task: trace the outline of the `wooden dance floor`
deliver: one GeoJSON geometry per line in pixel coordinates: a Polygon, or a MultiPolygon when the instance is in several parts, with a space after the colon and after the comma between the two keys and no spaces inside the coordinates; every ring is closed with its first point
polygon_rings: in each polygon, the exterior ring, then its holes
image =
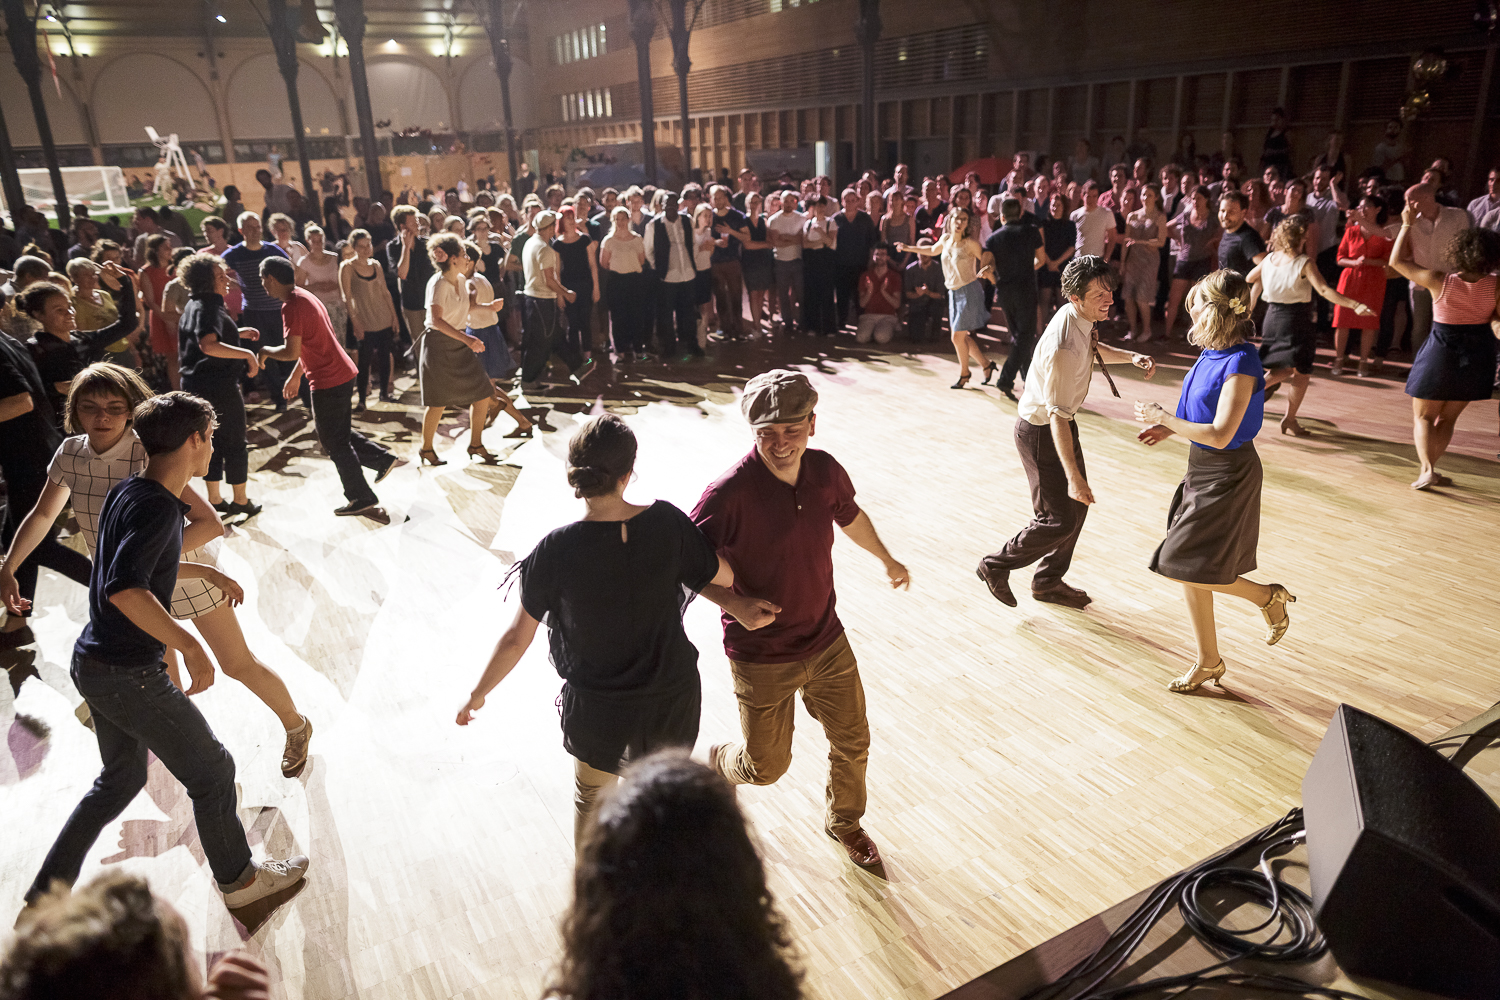
{"type": "MultiPolygon", "coordinates": [[[[142,874],[185,914],[205,958],[242,945],[271,966],[277,998],[538,998],[558,957],[558,920],[571,895],[571,774],[553,703],[559,687],[541,637],[468,730],[453,723],[517,597],[497,589],[509,564],[547,531],[582,512],[562,478],[567,439],[578,420],[597,404],[628,416],[642,443],[634,501],[660,497],[685,507],[750,444],[735,392],[747,377],[774,365],[804,367],[822,394],[815,444],[840,458],[889,548],[913,573],[911,592],[890,592],[875,560],[841,537],[834,548],[840,611],[861,664],[873,733],[866,826],[885,853],[888,882],[855,870],[821,830],[827,742],[800,707],[792,769],[776,786],[740,790],[778,902],[803,953],[810,998],[935,998],[1272,820],[1300,801],[1299,782],[1336,704],[1348,701],[1429,739],[1500,700],[1494,597],[1500,520],[1495,401],[1470,407],[1445,468],[1455,487],[1416,494],[1409,402],[1398,379],[1315,379],[1302,414],[1310,439],[1277,435],[1278,398],[1258,442],[1266,469],[1258,580],[1282,582],[1298,597],[1287,638],[1267,648],[1260,614],[1241,601],[1218,604],[1228,692],[1182,698],[1164,687],[1192,662],[1191,636],[1178,589],[1146,570],[1187,457],[1184,442],[1138,445],[1129,405],[1138,397],[1173,404],[1188,356],[1161,348],[1155,383],[1115,368],[1122,401],[1098,377],[1080,428],[1096,504],[1068,579],[1095,597],[1085,614],[1031,601],[1023,572],[1018,610],[999,606],[973,574],[975,563],[1028,520],[1030,496],[1011,440],[1015,406],[990,390],[951,391],[952,356],[855,347],[842,337],[835,349],[822,341],[722,346],[712,362],[593,375],[581,390],[527,401],[552,432],[513,448],[506,416],[486,437],[501,465],[466,463],[463,426],[443,424],[444,468],[403,467],[378,488],[392,523],[333,517],[343,496],[304,413],[254,408],[251,495],[266,511],[223,541],[220,565],[247,590],[240,617],[252,648],[277,669],[316,728],[310,764],[297,780],[280,777],[278,720],[241,686],[223,677],[196,701],[237,761],[242,819],[257,853],[306,852],[313,864],[305,890],[254,928],[227,913],[207,871],[184,790],[154,761],[149,788],[97,842],[83,878],[114,865],[142,874]]],[[[12,685],[0,688],[0,815],[5,816],[0,901],[7,924],[54,836],[99,769],[93,735],[77,723],[67,663],[87,606],[81,589],[44,571],[35,624],[40,650],[7,655],[12,685]]],[[[714,608],[697,601],[686,622],[701,655],[704,707],[698,752],[738,734],[738,719],[714,608]]],[[[413,459],[420,427],[416,393],[404,379],[406,406],[378,406],[356,424],[413,459]]]]}

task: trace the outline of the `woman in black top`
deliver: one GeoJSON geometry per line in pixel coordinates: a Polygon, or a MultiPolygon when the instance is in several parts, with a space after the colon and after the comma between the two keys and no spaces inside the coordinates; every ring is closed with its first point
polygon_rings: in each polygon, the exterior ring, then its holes
{"type": "Polygon", "coordinates": [[[1036,273],[1043,326],[1065,301],[1061,295],[1061,272],[1076,250],[1076,225],[1068,216],[1068,200],[1062,193],[1052,195],[1041,224],[1046,262],[1036,273]]]}
{"type": "MultiPolygon", "coordinates": [[[[542,620],[550,630],[550,659],[565,683],[558,699],[565,747],[575,759],[575,850],[601,789],[614,783],[623,765],[665,746],[691,747],[697,739],[701,699],[696,650],[683,630],[682,617],[693,595],[712,583],[728,592],[734,575],[714,547],[682,511],[663,500],[646,507],[625,502],[623,492],[632,475],[637,441],[625,422],[611,413],[590,419],[569,442],[568,481],[588,507],[584,518],[550,532],[512,571],[521,575],[521,606],[496,647],[481,678],[456,720],[465,726],[527,650],[542,620]]],[[[770,603],[730,595],[723,607],[753,629],[775,618],[770,603]]]]}
{"type": "Polygon", "coordinates": [[[254,340],[260,336],[256,328],[239,328],[225,307],[223,298],[229,285],[227,265],[212,253],[197,253],[180,263],[178,274],[191,295],[178,322],[180,371],[184,390],[211,402],[217,416],[213,454],[205,480],[210,504],[224,517],[243,515],[247,519],[262,509],[247,498],[248,460],[245,407],[241,389],[241,376],[254,379],[260,368],[255,352],[240,346],[241,339],[254,340]],[[227,475],[234,501],[226,504],[222,499],[221,482],[227,475]]]}
{"type": "Polygon", "coordinates": [[[594,304],[598,301],[597,262],[597,245],[577,221],[574,206],[563,206],[560,215],[559,231],[551,246],[559,255],[559,279],[564,286],[576,293],[575,298],[564,306],[568,327],[567,336],[579,353],[586,357],[591,356],[592,349],[591,318],[594,304]]]}

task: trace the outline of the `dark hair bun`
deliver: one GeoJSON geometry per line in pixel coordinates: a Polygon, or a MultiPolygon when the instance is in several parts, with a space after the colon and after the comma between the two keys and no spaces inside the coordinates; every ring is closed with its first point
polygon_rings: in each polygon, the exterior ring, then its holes
{"type": "Polygon", "coordinates": [[[575,496],[582,497],[601,495],[608,492],[612,484],[609,475],[601,468],[589,466],[568,468],[567,481],[575,490],[575,496]]]}

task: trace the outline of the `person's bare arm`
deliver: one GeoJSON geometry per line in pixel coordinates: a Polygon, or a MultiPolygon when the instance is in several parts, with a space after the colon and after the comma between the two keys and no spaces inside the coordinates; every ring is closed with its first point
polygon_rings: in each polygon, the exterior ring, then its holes
{"type": "Polygon", "coordinates": [[[13,569],[20,565],[46,537],[49,530],[63,510],[70,493],[69,487],[59,485],[49,479],[34,506],[24,517],[12,540],[8,551],[0,562],[0,602],[13,614],[20,615],[30,609],[31,601],[21,597],[13,569]]]}
{"type": "Polygon", "coordinates": [[[875,290],[875,283],[872,281],[868,283],[862,280],[859,285],[858,300],[858,304],[861,310],[865,310],[875,290]]]}
{"type": "Polygon", "coordinates": [[[1441,295],[1444,275],[1437,271],[1419,267],[1405,254],[1408,247],[1408,234],[1416,213],[1408,206],[1403,209],[1401,226],[1393,244],[1388,265],[1404,277],[1425,289],[1435,298],[1441,295]]]}
{"type": "Polygon", "coordinates": [[[284,343],[278,347],[262,347],[259,352],[259,357],[289,362],[299,361],[301,354],[302,336],[287,331],[284,343]]]}
{"type": "Polygon", "coordinates": [[[1104,363],[1109,364],[1130,364],[1142,369],[1145,373],[1144,378],[1149,379],[1153,377],[1155,370],[1154,360],[1151,356],[1119,349],[1101,343],[1095,345],[1104,363]]]}
{"type": "Polygon", "coordinates": [[[34,400],[29,392],[22,392],[0,400],[0,423],[7,422],[32,411],[34,407],[34,400]]]}
{"type": "Polygon", "coordinates": [[[1242,422],[1256,386],[1256,379],[1251,375],[1236,374],[1228,377],[1220,393],[1219,402],[1212,423],[1200,423],[1183,420],[1168,412],[1158,404],[1137,402],[1135,406],[1136,419],[1150,425],[1137,436],[1146,444],[1153,445],[1173,433],[1179,434],[1191,441],[1210,448],[1221,449],[1232,441],[1242,422]]]}
{"type": "Polygon", "coordinates": [[[597,303],[600,299],[601,289],[597,254],[598,244],[591,241],[586,249],[593,287],[592,296],[592,301],[597,303]]]}
{"type": "Polygon", "coordinates": [[[355,299],[352,293],[352,261],[345,261],[338,267],[339,290],[351,323],[351,329],[356,340],[362,340],[364,331],[358,312],[355,299]]]}
{"type": "Polygon", "coordinates": [[[556,267],[545,267],[543,271],[543,278],[548,287],[556,293],[558,297],[568,302],[572,302],[576,296],[573,292],[562,285],[556,267]]]}
{"type": "MultiPolygon", "coordinates": [[[[214,680],[214,668],[197,639],[173,619],[150,590],[143,588],[129,588],[116,593],[108,599],[133,624],[161,643],[180,652],[192,682],[185,693],[189,695],[200,693],[212,685],[214,680]]],[[[178,571],[179,578],[197,576],[196,571],[185,574],[183,570],[200,564],[182,564],[178,571]]]]}
{"type": "Polygon", "coordinates": [[[1309,281],[1315,291],[1327,300],[1333,303],[1355,311],[1359,316],[1369,316],[1374,314],[1370,307],[1361,302],[1346,296],[1329,287],[1316,267],[1315,262],[1310,259],[1304,264],[1303,274],[1309,281]]]}
{"type": "Polygon", "coordinates": [[[457,715],[456,723],[461,726],[468,725],[476,712],[483,708],[487,696],[514,668],[533,640],[540,622],[527,612],[523,606],[519,606],[511,624],[499,639],[483,672],[470,697],[457,715]]]}
{"type": "Polygon", "coordinates": [[[225,528],[219,515],[199,492],[189,485],[183,491],[179,498],[191,507],[186,515],[187,523],[183,530],[182,545],[184,552],[192,551],[225,534],[225,528]]]}
{"type": "Polygon", "coordinates": [[[410,245],[406,239],[405,231],[397,236],[400,252],[397,267],[397,278],[403,280],[407,277],[410,265],[410,259],[415,246],[414,239],[410,245]]]}
{"type": "Polygon", "coordinates": [[[874,555],[882,562],[892,589],[910,589],[910,575],[906,567],[893,558],[880,539],[872,522],[865,511],[861,510],[852,522],[840,529],[857,545],[874,555]]]}

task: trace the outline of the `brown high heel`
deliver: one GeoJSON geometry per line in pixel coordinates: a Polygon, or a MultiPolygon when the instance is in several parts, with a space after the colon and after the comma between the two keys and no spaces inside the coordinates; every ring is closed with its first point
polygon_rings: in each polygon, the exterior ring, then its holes
{"type": "Polygon", "coordinates": [[[486,464],[495,464],[499,456],[489,451],[485,446],[481,445],[471,445],[467,447],[467,453],[470,458],[478,458],[486,464]]]}
{"type": "Polygon", "coordinates": [[[1285,635],[1290,623],[1290,617],[1285,605],[1296,601],[1296,597],[1290,594],[1284,586],[1279,584],[1271,584],[1272,594],[1266,604],[1259,608],[1268,626],[1266,641],[1268,645],[1275,645],[1285,635]],[[1269,610],[1278,603],[1282,606],[1283,615],[1280,621],[1273,621],[1269,610]]]}
{"type": "Polygon", "coordinates": [[[425,465],[440,466],[447,464],[446,460],[439,459],[434,449],[419,449],[419,457],[421,464],[425,465]]]}
{"type": "Polygon", "coordinates": [[[511,432],[503,436],[507,439],[528,439],[533,437],[534,428],[535,424],[529,421],[524,425],[519,425],[511,432]]]}

